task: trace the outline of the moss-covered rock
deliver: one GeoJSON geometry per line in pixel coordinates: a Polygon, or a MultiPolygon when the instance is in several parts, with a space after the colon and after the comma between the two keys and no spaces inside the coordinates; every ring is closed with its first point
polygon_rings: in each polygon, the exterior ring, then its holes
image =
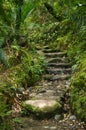
{"type": "Polygon", "coordinates": [[[55,113],[57,110],[59,114],[60,113],[61,105],[60,103],[55,100],[49,99],[50,100],[46,99],[48,100],[30,100],[24,101],[22,105],[23,107],[23,112],[25,112],[26,110],[27,114],[30,112],[35,114],[36,115],[42,117],[40,116],[45,116],[46,118],[46,115],[55,113]]]}

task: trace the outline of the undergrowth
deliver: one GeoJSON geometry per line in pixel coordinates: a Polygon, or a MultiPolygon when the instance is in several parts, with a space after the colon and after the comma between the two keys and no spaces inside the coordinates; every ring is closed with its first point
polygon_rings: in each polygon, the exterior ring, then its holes
{"type": "Polygon", "coordinates": [[[77,67],[76,65],[75,70],[72,78],[71,85],[71,103],[73,111],[75,111],[76,115],[82,119],[86,121],[86,108],[85,110],[86,106],[86,53],[84,53],[77,62],[77,67]]]}
{"type": "Polygon", "coordinates": [[[28,48],[21,48],[17,46],[15,47],[10,48],[10,53],[13,55],[8,55],[9,66],[11,66],[6,70],[7,69],[3,70],[5,72],[0,74],[0,127],[4,129],[1,130],[10,130],[12,126],[13,122],[12,121],[12,107],[15,102],[17,93],[20,93],[21,90],[23,94],[23,91],[34,85],[37,81],[41,79],[43,72],[44,74],[46,64],[45,63],[44,58],[43,56],[38,54],[37,51],[33,50],[28,50],[28,48]],[[8,119],[9,117],[9,121],[8,123],[8,119]]]}

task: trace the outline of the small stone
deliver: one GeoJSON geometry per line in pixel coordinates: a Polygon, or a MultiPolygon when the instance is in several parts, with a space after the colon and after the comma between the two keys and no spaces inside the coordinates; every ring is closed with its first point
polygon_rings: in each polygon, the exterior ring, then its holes
{"type": "Polygon", "coordinates": [[[25,88],[21,87],[20,88],[19,87],[17,91],[19,92],[17,93],[23,93],[24,89],[25,88]]]}
{"type": "Polygon", "coordinates": [[[58,114],[59,115],[55,115],[54,119],[57,121],[61,120],[62,118],[62,116],[58,114]]]}
{"type": "Polygon", "coordinates": [[[48,126],[44,126],[45,129],[48,129],[50,127],[48,126]]]}
{"type": "Polygon", "coordinates": [[[36,93],[34,92],[28,95],[31,97],[37,96],[36,95],[36,93]]]}
{"type": "Polygon", "coordinates": [[[53,126],[49,128],[52,130],[57,130],[56,126],[53,126]]]}
{"type": "Polygon", "coordinates": [[[74,120],[76,120],[76,116],[74,115],[70,116],[69,119],[73,121],[74,120]]]}

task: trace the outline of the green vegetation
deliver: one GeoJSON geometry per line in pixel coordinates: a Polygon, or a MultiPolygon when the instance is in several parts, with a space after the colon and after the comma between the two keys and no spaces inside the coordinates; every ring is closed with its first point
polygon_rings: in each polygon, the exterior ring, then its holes
{"type": "Polygon", "coordinates": [[[78,116],[82,119],[86,120],[86,93],[85,95],[86,89],[86,0],[78,0],[74,1],[70,0],[47,0],[41,1],[35,0],[1,0],[0,3],[0,128],[3,130],[10,130],[10,124],[12,124],[12,105],[15,103],[16,93],[18,93],[18,89],[23,88],[25,89],[35,84],[40,78],[44,72],[46,64],[45,65],[44,57],[37,52],[38,49],[43,49],[43,45],[49,45],[51,50],[60,50],[66,52],[72,64],[72,69],[73,75],[71,81],[71,105],[73,110],[76,114],[78,116]],[[6,121],[9,117],[9,122],[6,121]]]}
{"type": "MultiPolygon", "coordinates": [[[[44,58],[42,55],[38,54],[35,48],[34,44],[31,44],[28,39],[27,30],[25,30],[26,26],[25,25],[25,21],[31,12],[32,11],[33,11],[38,4],[38,1],[29,1],[9,0],[11,1],[6,0],[2,0],[0,3],[0,19],[1,17],[0,24],[0,29],[1,27],[0,34],[0,129],[5,130],[11,130],[14,123],[13,117],[14,117],[13,111],[15,111],[16,110],[16,106],[18,105],[18,107],[17,109],[20,109],[20,104],[19,106],[18,104],[19,100],[17,96],[19,94],[23,91],[24,91],[29,87],[36,83],[41,77],[42,73],[44,73],[45,67],[45,63],[44,58]]],[[[22,92],[22,96],[23,98],[23,94],[22,92]]]]}
{"type": "Polygon", "coordinates": [[[75,65],[77,65],[76,71],[72,78],[71,85],[71,100],[72,108],[75,112],[80,118],[85,120],[86,122],[86,108],[85,110],[86,106],[86,53],[85,53],[79,58],[81,59],[77,61],[79,62],[75,65]]]}

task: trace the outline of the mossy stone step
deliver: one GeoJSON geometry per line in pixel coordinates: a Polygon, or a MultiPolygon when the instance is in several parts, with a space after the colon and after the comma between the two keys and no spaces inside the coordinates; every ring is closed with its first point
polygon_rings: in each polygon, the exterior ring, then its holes
{"type": "Polygon", "coordinates": [[[69,63],[48,63],[47,67],[48,66],[49,67],[53,67],[56,68],[54,67],[59,68],[70,68],[71,66],[71,64],[69,63]]]}
{"type": "Polygon", "coordinates": [[[66,69],[62,68],[58,68],[60,69],[56,68],[50,68],[52,69],[48,68],[46,71],[46,73],[51,74],[71,74],[71,68],[64,68],[66,69]]]}
{"type": "Polygon", "coordinates": [[[63,57],[67,55],[63,52],[54,52],[52,53],[47,53],[43,54],[45,55],[45,57],[49,58],[47,57],[51,58],[55,57],[53,58],[58,57],[63,57]]]}
{"type": "Polygon", "coordinates": [[[65,75],[50,75],[48,74],[43,77],[45,80],[52,81],[64,80],[68,80],[71,76],[69,74],[65,75]]]}
{"type": "Polygon", "coordinates": [[[47,53],[51,53],[60,51],[61,50],[53,49],[55,50],[48,48],[42,50],[44,51],[42,52],[47,53]]]}
{"type": "Polygon", "coordinates": [[[56,63],[59,62],[57,63],[61,62],[68,63],[68,58],[64,57],[63,58],[59,57],[55,57],[57,58],[48,58],[47,62],[50,63],[56,63]]]}

